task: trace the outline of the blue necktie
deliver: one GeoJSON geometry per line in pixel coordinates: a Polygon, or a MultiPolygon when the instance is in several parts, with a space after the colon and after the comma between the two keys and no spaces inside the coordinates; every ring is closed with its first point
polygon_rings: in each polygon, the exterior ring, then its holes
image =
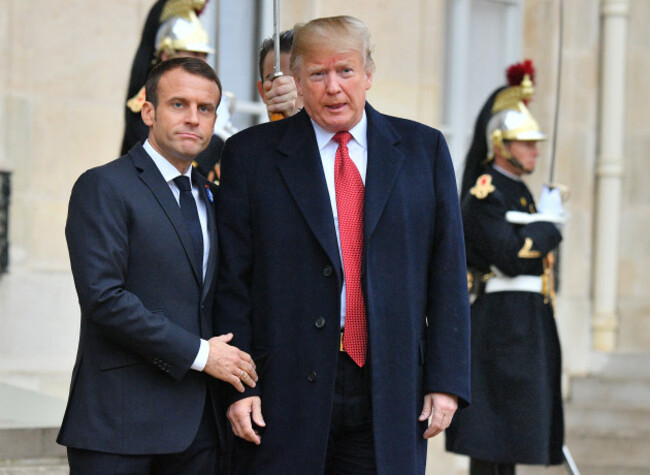
{"type": "Polygon", "coordinates": [[[177,176],[174,181],[180,191],[180,207],[188,229],[192,242],[194,250],[194,261],[199,272],[199,280],[202,281],[203,265],[203,235],[196,204],[192,191],[190,180],[187,176],[177,176]]]}

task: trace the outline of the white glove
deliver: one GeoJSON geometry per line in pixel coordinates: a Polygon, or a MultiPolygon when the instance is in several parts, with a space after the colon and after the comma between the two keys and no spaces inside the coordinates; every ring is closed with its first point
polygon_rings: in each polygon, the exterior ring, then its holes
{"type": "Polygon", "coordinates": [[[550,188],[546,185],[543,185],[542,192],[537,208],[538,213],[551,216],[559,217],[564,215],[564,210],[562,204],[562,200],[560,190],[557,188],[550,188]]]}
{"type": "Polygon", "coordinates": [[[562,203],[561,189],[557,188],[551,188],[544,184],[537,208],[540,219],[552,222],[555,224],[558,230],[562,231],[563,226],[567,221],[569,217],[569,213],[564,210],[562,203]]]}
{"type": "Polygon", "coordinates": [[[565,211],[562,205],[562,201],[560,189],[556,188],[550,188],[544,185],[540,199],[537,208],[537,213],[532,214],[516,211],[507,211],[505,217],[507,221],[511,223],[524,225],[541,221],[554,223],[557,228],[561,230],[563,226],[567,221],[569,217],[569,213],[565,211]]]}

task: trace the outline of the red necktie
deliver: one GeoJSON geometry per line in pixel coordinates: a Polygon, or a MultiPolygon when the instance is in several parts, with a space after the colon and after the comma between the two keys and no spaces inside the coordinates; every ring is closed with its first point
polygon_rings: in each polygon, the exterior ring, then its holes
{"type": "Polygon", "coordinates": [[[350,158],[347,144],[352,137],[348,131],[337,133],[333,138],[339,145],[336,152],[335,161],[335,187],[340,239],[346,287],[346,310],[343,345],[345,350],[356,363],[361,367],[365,365],[367,350],[367,325],[364,300],[361,285],[361,263],[363,239],[363,216],[364,186],[359,171],[350,158]]]}

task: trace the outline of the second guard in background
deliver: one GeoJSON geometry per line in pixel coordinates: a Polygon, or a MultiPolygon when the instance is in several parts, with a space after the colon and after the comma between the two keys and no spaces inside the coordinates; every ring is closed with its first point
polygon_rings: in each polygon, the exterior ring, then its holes
{"type": "Polygon", "coordinates": [[[265,104],[270,120],[273,113],[278,113],[285,118],[296,114],[303,108],[302,97],[298,96],[296,85],[289,66],[293,37],[293,29],[281,32],[279,36],[280,61],[281,75],[275,75],[274,70],[275,55],[274,50],[274,36],[266,38],[261,44],[258,58],[260,79],[257,83],[257,87],[260,97],[265,104]]]}
{"type": "Polygon", "coordinates": [[[562,463],[562,450],[564,434],[561,392],[561,350],[554,318],[552,279],[552,251],[558,246],[562,238],[559,228],[566,218],[558,189],[544,188],[538,207],[522,178],[534,171],[538,155],[537,142],[546,138],[525,104],[532,94],[533,67],[528,61],[508,69],[511,86],[497,89],[489,98],[477,120],[474,141],[467,160],[461,199],[468,267],[468,278],[474,300],[471,306],[472,380],[472,406],[457,414],[447,431],[446,446],[449,451],[470,456],[470,474],[514,474],[516,464],[533,464],[550,465],[562,463]]]}

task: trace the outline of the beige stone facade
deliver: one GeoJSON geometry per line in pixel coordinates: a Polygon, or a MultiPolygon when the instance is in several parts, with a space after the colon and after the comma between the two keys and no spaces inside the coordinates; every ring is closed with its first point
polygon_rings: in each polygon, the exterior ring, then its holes
{"type": "MultiPolygon", "coordinates": [[[[55,383],[57,374],[67,382],[76,350],[78,312],[63,233],[71,185],[83,170],[117,157],[123,129],[123,104],[131,62],[151,0],[92,2],[77,0],[0,0],[0,169],[12,171],[9,273],[0,276],[0,379],[58,395],[65,396],[65,385],[55,383]]],[[[589,373],[594,352],[592,342],[595,225],[602,83],[603,5],[607,1],[575,0],[565,2],[556,180],[571,187],[571,222],[566,226],[561,258],[562,279],[557,312],[567,375],[589,373]]],[[[444,90],[445,0],[398,1],[394,0],[282,0],[283,28],[314,17],[345,13],[364,19],[373,34],[377,71],[369,98],[379,110],[440,127],[444,90]]],[[[650,2],[644,0],[622,2],[628,10],[625,55],[623,172],[619,247],[607,251],[618,254],[617,311],[620,316],[615,351],[641,352],[650,350],[650,187],[644,171],[650,146],[650,29],[650,2]]],[[[558,2],[554,0],[525,0],[523,4],[522,56],[534,58],[539,71],[536,98],[531,108],[545,131],[553,133],[558,55],[558,2]]],[[[546,161],[528,183],[536,190],[547,180],[549,167],[546,161]]],[[[541,150],[548,155],[550,142],[541,150]]]]}
{"type": "Polygon", "coordinates": [[[151,1],[87,2],[60,0],[0,0],[0,169],[12,172],[12,187],[10,213],[10,270],[0,280],[0,372],[7,381],[65,396],[64,386],[50,382],[57,373],[67,380],[74,360],[79,314],[69,268],[64,233],[67,204],[72,184],[85,169],[116,158],[123,128],[122,107],[130,65],[151,1]]]}

